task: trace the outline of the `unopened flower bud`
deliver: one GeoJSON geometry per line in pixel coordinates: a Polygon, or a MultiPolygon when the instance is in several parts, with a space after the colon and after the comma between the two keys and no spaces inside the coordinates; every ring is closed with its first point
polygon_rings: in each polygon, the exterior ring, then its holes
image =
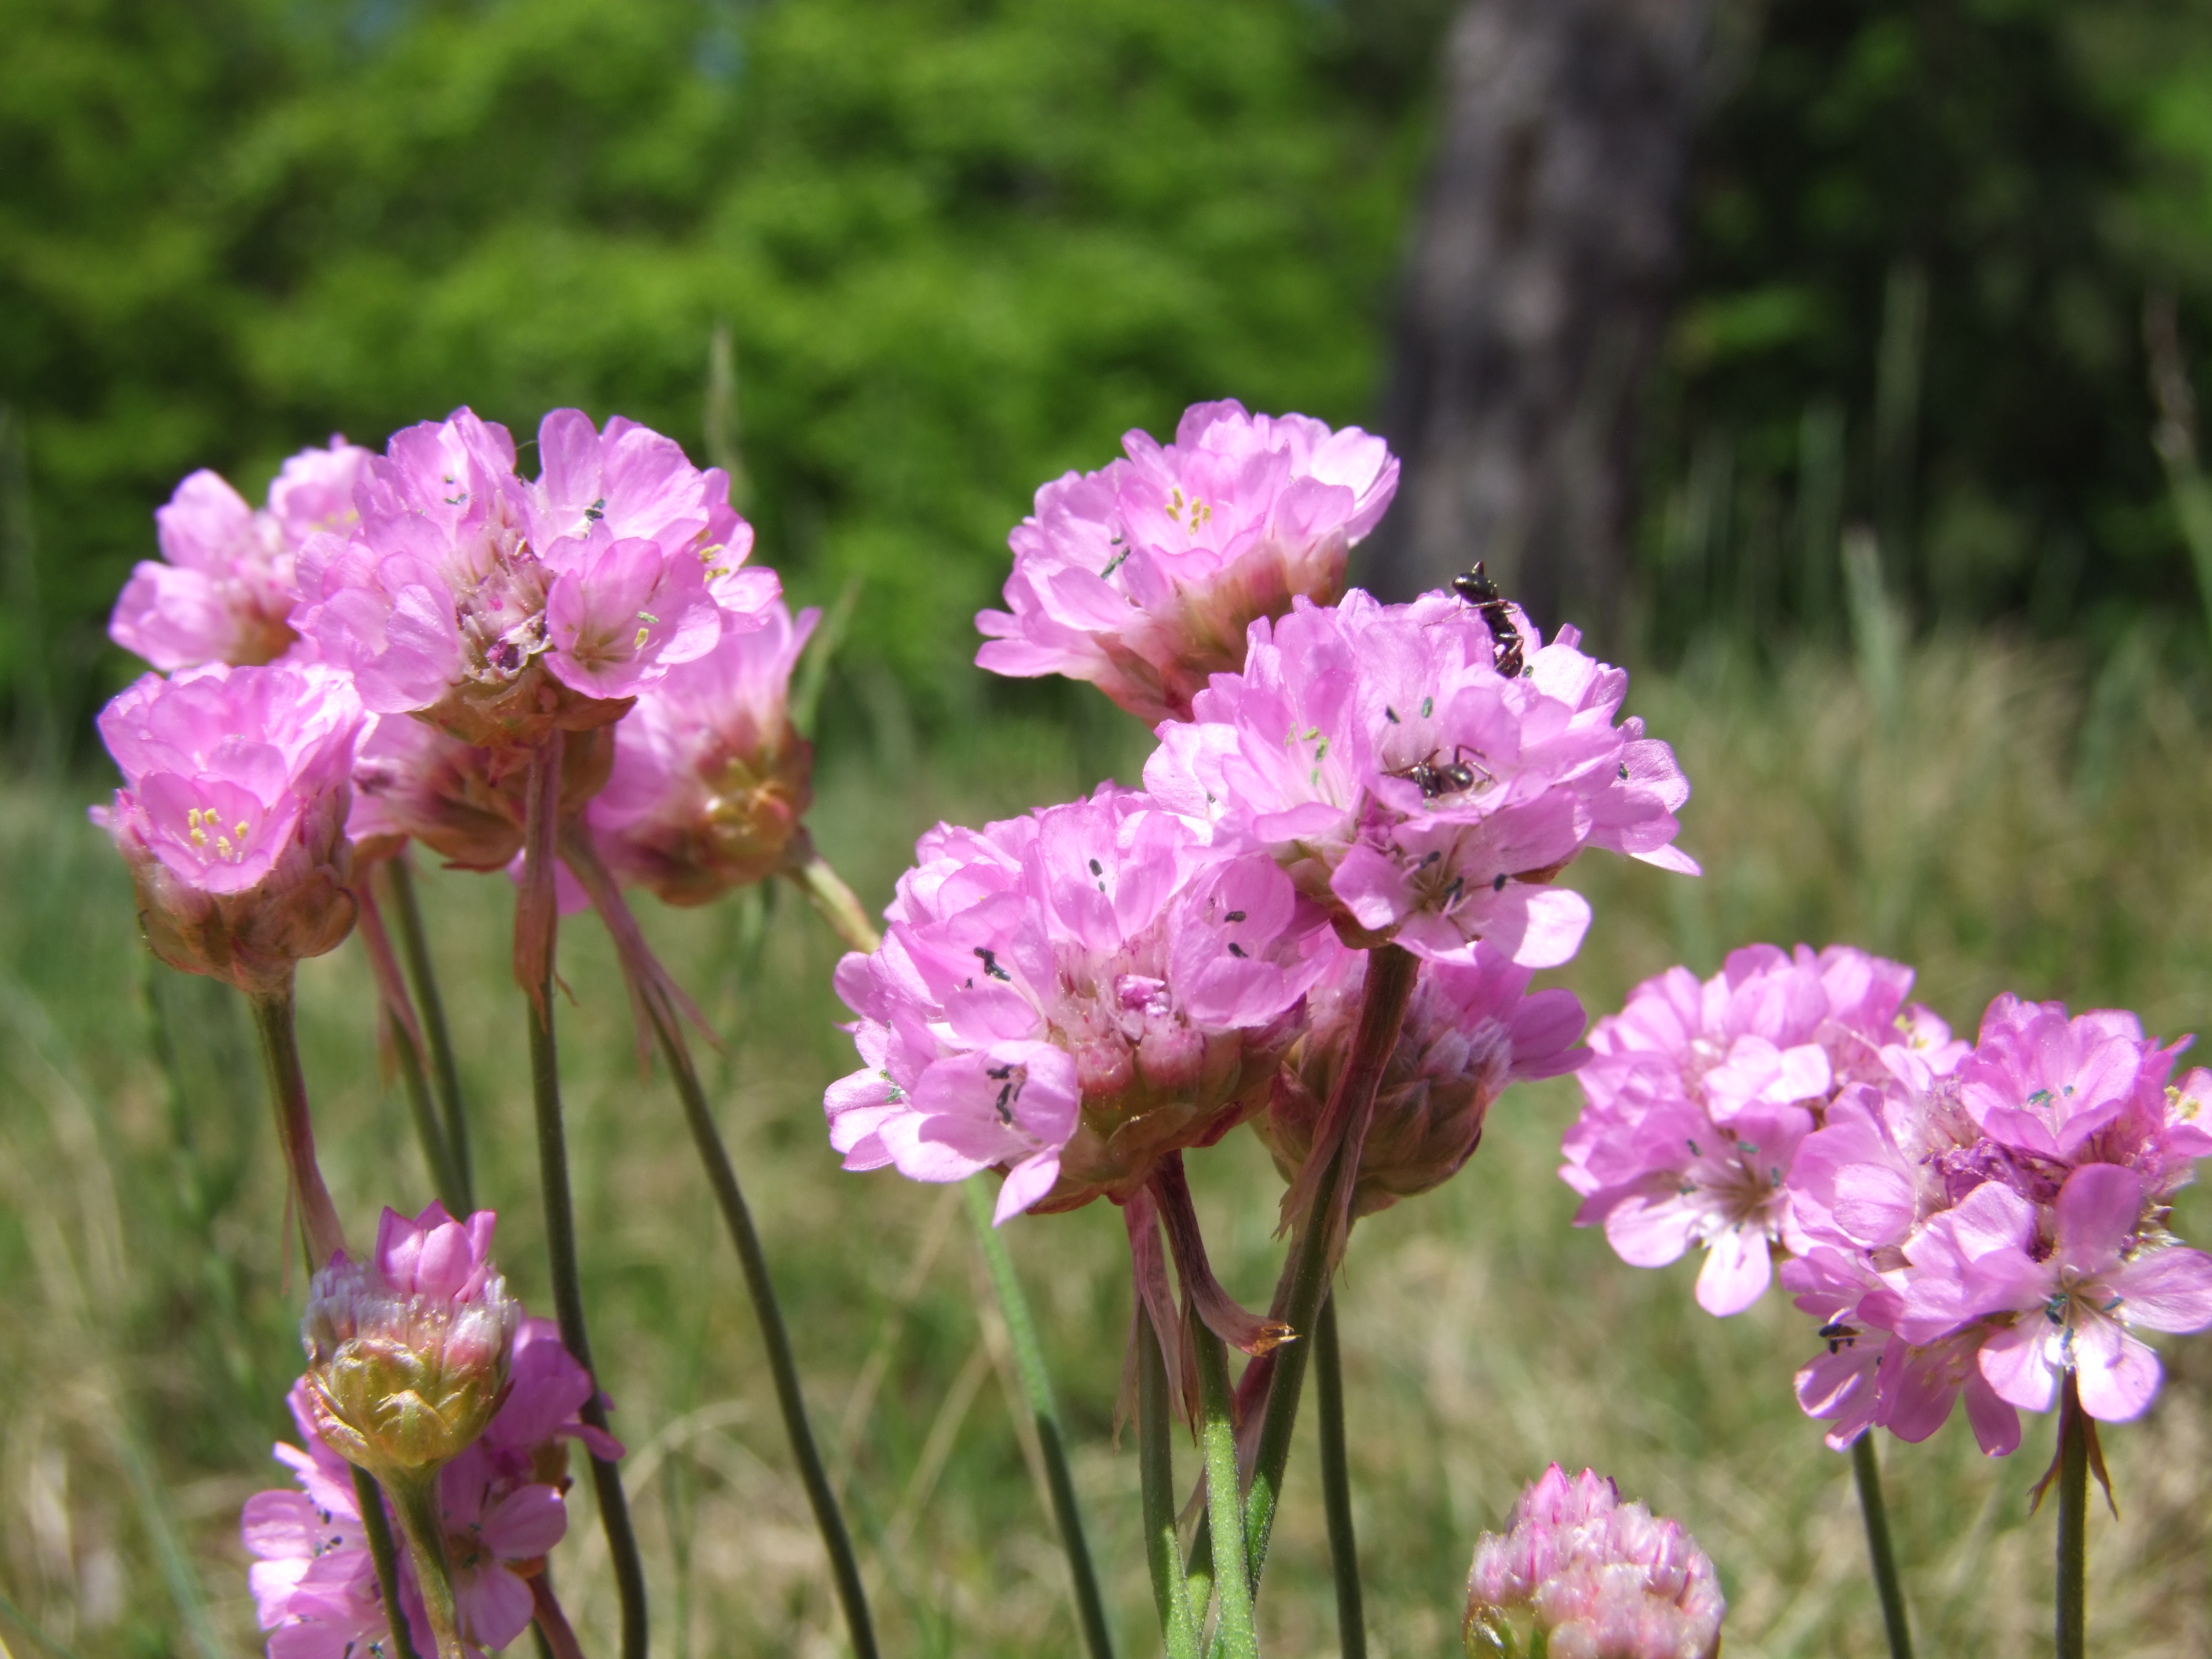
{"type": "Polygon", "coordinates": [[[383,1479],[404,1480],[442,1467],[477,1438],[497,1410],[506,1390],[520,1311],[488,1257],[493,1214],[479,1211],[465,1227],[434,1204],[412,1224],[386,1210],[374,1261],[357,1263],[340,1256],[314,1277],[302,1330],[309,1361],[305,1389],[318,1432],[340,1455],[383,1479]]]}
{"type": "Polygon", "coordinates": [[[1589,1470],[1571,1479],[1556,1463],[1522,1492],[1505,1534],[1484,1534],[1478,1542],[1471,1570],[1463,1638],[1472,1659],[1518,1659],[1540,1650],[1553,1659],[1713,1659],[1727,1607],[1711,1561],[1679,1522],[1657,1518],[1641,1503],[1622,1504],[1615,1483],[1589,1470]]]}

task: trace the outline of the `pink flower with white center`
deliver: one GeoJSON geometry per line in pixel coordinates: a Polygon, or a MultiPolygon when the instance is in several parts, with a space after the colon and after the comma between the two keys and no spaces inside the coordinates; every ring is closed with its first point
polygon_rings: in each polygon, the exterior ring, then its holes
{"type": "Polygon", "coordinates": [[[837,975],[865,1066],[828,1091],[832,1143],[855,1170],[894,1164],[913,1179],[950,1182],[992,1166],[1006,1170],[1000,1218],[1031,1208],[1070,1209],[1104,1193],[1124,1199],[1141,1188],[1166,1152],[1213,1142],[1261,1105],[1292,1032],[1289,1014],[1328,962],[1320,920],[1267,857],[1219,858],[1204,846],[1190,823],[1110,783],[1087,799],[971,831],[941,826],[921,840],[916,868],[902,879],[883,945],[872,957],[847,956],[837,975]]]}
{"type": "Polygon", "coordinates": [[[1191,718],[1192,700],[1212,673],[1241,667],[1251,622],[1285,614],[1295,596],[1331,605],[1343,593],[1347,550],[1375,527],[1395,493],[1400,466],[1382,440],[1352,427],[1337,433],[1307,416],[1253,416],[1234,400],[1191,406],[1166,447],[1139,430],[1125,434],[1127,457],[1094,473],[1068,473],[1036,491],[1035,510],[1009,537],[1016,562],[1003,592],[1010,611],[979,612],[979,667],[1015,678],[1058,674],[1096,684],[1115,703],[1150,723],[1191,718]]]}
{"type": "Polygon", "coordinates": [[[1547,647],[1522,623],[1526,671],[1510,678],[1497,671],[1501,649],[1478,609],[1441,593],[1388,607],[1355,589],[1334,609],[1297,599],[1280,622],[1255,621],[1243,672],[1219,674],[1195,697],[1191,724],[1164,724],[1145,779],[1154,798],[1194,821],[1222,851],[1267,853],[1289,870],[1300,891],[1327,906],[1346,943],[1364,947],[1391,939],[1428,960],[1471,962],[1480,940],[1525,967],[1558,966],[1576,953],[1590,916],[1586,901],[1550,882],[1587,845],[1621,851],[1669,869],[1694,872],[1696,865],[1670,846],[1687,787],[1665,744],[1644,738],[1639,720],[1615,724],[1626,676],[1582,654],[1571,630],[1547,647]]]}
{"type": "MultiPolygon", "coordinates": [[[[1396,1047],[1389,1060],[1362,1149],[1350,1212],[1357,1218],[1440,1185],[1465,1164],[1479,1144],[1487,1111],[1508,1085],[1571,1072],[1589,1055],[1577,1045],[1586,1019],[1580,1000],[1565,989],[1528,992],[1530,972],[1482,945],[1474,963],[1421,963],[1396,1047]]],[[[1364,986],[1367,954],[1336,948],[1329,973],[1308,994],[1304,1029],[1275,1082],[1268,1109],[1252,1121],[1291,1189],[1284,1204],[1285,1215],[1305,1213],[1304,1179],[1316,1127],[1350,1051],[1364,986]]]]}
{"type": "Polygon", "coordinates": [[[811,608],[793,619],[779,599],[767,610],[765,625],[754,632],[726,634],[708,654],[678,667],[646,692],[616,730],[613,774],[590,808],[589,820],[606,862],[619,878],[648,887],[666,903],[700,904],[774,873],[808,845],[801,823],[811,799],[811,747],[793,725],[787,708],[790,676],[820,616],[811,608]]]}
{"type": "Polygon", "coordinates": [[[140,562],[117,602],[108,629],[113,641],[166,672],[213,662],[255,665],[297,653],[298,637],[289,619],[296,598],[295,558],[301,545],[313,533],[343,530],[353,520],[352,489],[369,453],[335,437],[327,449],[309,449],[290,458],[270,486],[267,507],[255,511],[221,476],[204,469],[187,477],[155,516],[163,562],[140,562]]]}
{"type": "Polygon", "coordinates": [[[1753,1305],[1771,1283],[1773,1252],[1790,1231],[1790,1198],[1784,1182],[1799,1146],[1813,1127],[1812,1115],[1801,1105],[1742,1105],[1723,1125],[1647,1074],[1636,1073],[1615,1099],[1621,1109],[1609,1115],[1586,1111],[1566,1136],[1562,1177],[1585,1198],[1575,1218],[1577,1225],[1604,1224],[1608,1243],[1631,1266],[1668,1267],[1695,1246],[1707,1251],[1695,1291],[1699,1305],[1716,1316],[1730,1316],[1753,1305]]]}
{"type": "Polygon", "coordinates": [[[532,485],[515,476],[512,437],[462,409],[443,423],[423,423],[393,435],[385,456],[371,459],[356,496],[362,520],[349,537],[315,536],[300,551],[301,604],[294,624],[331,660],[355,674],[364,705],[377,714],[420,714],[458,739],[489,747],[531,747],[552,729],[584,730],[618,719],[629,698],[677,665],[706,653],[727,627],[751,626],[763,585],[757,576],[737,577],[726,479],[692,470],[674,444],[626,422],[600,436],[576,410],[555,411],[539,428],[547,475],[532,485]]]}
{"type": "Polygon", "coordinates": [[[110,702],[98,719],[102,737],[125,782],[109,807],[91,814],[110,831],[131,872],[148,944],[173,967],[226,979],[252,994],[289,984],[295,961],[334,949],[354,922],[350,848],[344,831],[350,800],[349,770],[364,718],[344,674],[313,663],[235,668],[216,664],[182,672],[167,681],[149,673],[110,702]]]}
{"type": "Polygon", "coordinates": [[[2135,1171],[2113,1164],[2088,1164],[2069,1176],[2050,1212],[2051,1232],[2043,1234],[2037,1206],[2008,1188],[1990,1182],[1972,1194],[2002,1218],[1944,1260],[1942,1274],[1915,1285],[1907,1303],[1933,1322],[1955,1309],[1966,1318],[2011,1311],[2019,1317],[1980,1345],[1980,1370],[2000,1396],[2022,1410],[2049,1410],[2062,1375],[2074,1373],[2084,1410],[2103,1421],[2128,1421],[2147,1410],[2160,1383],[2158,1357],[2132,1330],[2189,1333],[2212,1328],[2212,1256],[2172,1243],[2148,1209],[2144,1182],[2135,1171]]]}
{"type": "Polygon", "coordinates": [[[1711,1561],[1678,1522],[1657,1518],[1641,1503],[1622,1504],[1615,1483],[1589,1470],[1570,1479],[1557,1463],[1524,1490],[1504,1534],[1484,1534],[1478,1541],[1469,1576],[1464,1633],[1470,1653],[1510,1659],[1532,1652],[1540,1639],[1553,1659],[1713,1659],[1727,1610],[1711,1561]]]}

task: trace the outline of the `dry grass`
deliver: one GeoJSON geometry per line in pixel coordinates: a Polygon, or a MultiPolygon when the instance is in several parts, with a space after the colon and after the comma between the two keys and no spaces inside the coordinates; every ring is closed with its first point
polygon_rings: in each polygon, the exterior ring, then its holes
{"type": "MultiPolygon", "coordinates": [[[[278,1472],[265,1458],[296,1358],[278,1182],[246,1031],[227,996],[143,963],[120,872],[64,789],[18,783],[0,800],[0,1591],[52,1641],[90,1656],[252,1651],[236,1505],[278,1472]]],[[[1707,969],[1735,942],[1848,938],[1919,963],[1923,995],[1962,1024],[1996,988],[2133,1006],[2167,1033],[2207,1024],[2212,910],[2203,719],[2156,676],[2115,676],[2093,696],[2046,656],[1985,641],[1938,643],[1913,653],[1887,720],[1840,663],[1804,656],[1763,675],[1716,659],[1639,682],[1635,701],[1698,782],[1684,837],[1712,873],[1695,883],[1593,860],[1577,868],[1600,920],[1569,980],[1601,1011],[1637,977],[1679,959],[1707,969]]],[[[1877,1653],[1880,1638],[1845,1461],[1825,1450],[1788,1393],[1808,1333],[1785,1306],[1715,1322],[1690,1303],[1687,1272],[1637,1273],[1568,1223],[1573,1199],[1551,1175],[1571,1085],[1507,1097],[1480,1158],[1451,1186],[1364,1226],[1344,1298],[1358,1510],[1376,1654],[1451,1652],[1469,1547],[1545,1462],[1592,1462],[1692,1527],[1722,1565],[1736,1656],[1877,1653]]],[[[1073,1653],[1063,1575],[1014,1427],[1002,1334],[979,1318],[975,1255],[949,1194],[837,1171],[819,1131],[820,1088],[849,1063],[826,984],[834,948],[787,902],[757,936],[747,906],[647,919],[667,956],[732,1041],[716,1094],[776,1262],[821,1430],[836,1445],[894,1653],[1073,1653]]],[[[564,1047],[594,1334],[629,1442],[664,1653],[836,1654],[840,1635],[738,1283],[664,1081],[639,1078],[608,953],[587,923],[564,938],[564,1047]]],[[[1922,1448],[1882,1448],[1924,1650],[2014,1656],[2047,1642],[2051,1518],[2025,1513],[2052,1437],[2045,1422],[2014,1460],[1983,1461],[1959,1424],[1922,1448]]],[[[2169,1344],[2171,1382],[2150,1419],[2108,1437],[2123,1516],[2093,1527],[2093,1641],[2100,1651],[2179,1656],[2212,1650],[2206,1619],[2212,1344],[2169,1344]]],[[[1108,1438],[1127,1304],[1115,1218],[1096,1209],[1013,1229],[1073,1425],[1078,1470],[1125,1652],[1155,1650],[1134,1520],[1134,1457],[1108,1438]]],[[[817,823],[830,854],[878,901],[931,817],[992,816],[1072,793],[1136,752],[1124,741],[1009,724],[921,763],[890,720],[871,764],[830,768],[817,823]]],[[[438,875],[428,885],[503,1256],[525,1297],[544,1302],[520,1010],[501,979],[506,894],[496,881],[438,875]]],[[[381,1202],[421,1203],[428,1185],[368,1033],[365,970],[350,948],[302,974],[304,1034],[331,1185],[357,1232],[381,1202]]],[[[1233,1140],[1193,1170],[1224,1277],[1255,1302],[1273,1279],[1275,1181],[1255,1146],[1233,1140]]],[[[1309,1448],[1301,1449],[1262,1618],[1272,1653],[1333,1650],[1325,1552],[1309,1448]]],[[[609,1651],[604,1556],[583,1504],[556,1566],[595,1652],[609,1651]]],[[[26,1656],[39,1642],[0,1610],[0,1644],[26,1656]]],[[[2192,1193],[2184,1231],[2212,1234],[2212,1206],[2192,1193]]]]}

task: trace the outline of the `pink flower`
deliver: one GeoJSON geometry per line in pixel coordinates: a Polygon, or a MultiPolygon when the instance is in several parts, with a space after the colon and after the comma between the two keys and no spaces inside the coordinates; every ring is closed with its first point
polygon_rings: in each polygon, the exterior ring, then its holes
{"type": "Polygon", "coordinates": [[[623,702],[677,665],[705,654],[727,627],[751,627],[767,583],[734,569],[741,557],[724,477],[692,470],[676,445],[629,422],[614,422],[602,435],[576,410],[555,411],[540,426],[545,476],[532,485],[516,477],[510,435],[462,409],[443,423],[423,423],[393,435],[385,456],[372,459],[356,496],[362,521],[349,538],[315,536],[301,550],[297,628],[356,676],[363,703],[376,714],[422,713],[455,738],[482,745],[527,747],[555,726],[583,731],[619,717],[623,702]]]}
{"type": "MultiPolygon", "coordinates": [[[[1474,963],[1422,963],[1363,1146],[1352,1206],[1355,1218],[1431,1188],[1458,1171],[1477,1148],[1488,1109],[1510,1083],[1562,1074],[1579,1066],[1589,1051],[1576,1047],[1586,1016],[1572,993],[1557,988],[1529,994],[1530,971],[1480,945],[1474,963]]],[[[1252,1121],[1297,1195],[1320,1118],[1350,1050],[1364,983],[1367,954],[1338,949],[1328,975],[1308,994],[1304,1032],[1275,1082],[1268,1109],[1252,1121]]]]}
{"type": "Polygon", "coordinates": [[[1118,705],[1149,722],[1191,718],[1192,700],[1212,673],[1242,667],[1249,623],[1284,614],[1296,596],[1328,605],[1343,592],[1347,550],[1375,527],[1395,491],[1400,465],[1382,441],[1352,427],[1338,433],[1306,416],[1253,416],[1234,400],[1190,407],[1165,448],[1139,430],[1124,436],[1127,458],[1092,474],[1069,473],[1036,492],[1035,513],[1012,532],[1015,566],[1004,590],[1010,611],[979,612],[979,666],[1016,678],[1056,673],[1095,683],[1118,705]]]}
{"type": "Polygon", "coordinates": [[[289,982],[295,961],[333,949],[351,927],[350,850],[343,830],[350,803],[349,771],[363,717],[344,675],[319,665],[283,665],[236,668],[210,664],[166,680],[147,674],[109,702],[98,720],[102,738],[125,780],[111,808],[93,812],[111,832],[131,871],[149,945],[172,966],[228,979],[252,993],[289,982]]]}
{"type": "Polygon", "coordinates": [[[1141,1187],[1165,1152],[1214,1141],[1262,1103],[1293,1029],[1286,1017],[1328,963],[1319,920],[1269,858],[1215,856],[1188,823],[1110,783],[1090,799],[974,831],[940,825],[919,843],[917,867],[902,878],[883,947],[872,957],[847,956],[837,975],[865,1066],[828,1091],[831,1139],[853,1170],[895,1164],[912,1179],[950,1182],[993,1166],[1006,1170],[1000,1218],[1036,1206],[1071,1208],[1105,1192],[1124,1199],[1141,1187]]]}
{"type": "Polygon", "coordinates": [[[1527,1653],[1540,1637],[1554,1659],[1711,1659],[1718,1650],[1726,1607],[1711,1562],[1678,1522],[1658,1519],[1642,1503],[1621,1504],[1615,1483],[1588,1470],[1571,1479],[1556,1463],[1523,1492],[1504,1534],[1484,1534],[1478,1542],[1470,1571],[1465,1632],[1469,1652],[1508,1656],[1527,1653]]]}
{"type": "Polygon", "coordinates": [[[1478,609],[1442,594],[1386,607],[1356,589],[1333,610],[1298,599],[1280,622],[1255,621],[1243,672],[1219,674],[1194,698],[1193,723],[1164,725],[1144,775],[1153,797],[1200,824],[1222,851],[1266,852],[1290,871],[1301,892],[1328,906],[1346,942],[1362,946],[1392,939],[1429,960],[1470,962],[1481,939],[1525,967],[1557,966],[1574,955],[1590,917],[1586,902],[1550,881],[1585,845],[1613,848],[1676,871],[1697,867],[1670,845],[1687,787],[1665,744],[1644,738],[1638,720],[1614,725],[1626,677],[1582,654],[1571,630],[1540,649],[1525,623],[1527,670],[1510,678],[1497,672],[1499,648],[1478,609]]]}
{"type": "Polygon", "coordinates": [[[353,520],[353,488],[369,453],[335,437],[327,449],[309,449],[290,458],[270,486],[267,507],[256,512],[220,476],[204,469],[187,477],[155,518],[164,562],[141,562],[126,585],[111,617],[110,636],[161,670],[173,671],[211,662],[257,665],[295,653],[298,638],[288,619],[296,598],[294,565],[297,550],[311,534],[343,530],[353,520]]]}
{"type": "MultiPolygon", "coordinates": [[[[504,869],[520,857],[524,842],[527,778],[526,757],[509,749],[485,748],[456,739],[414,715],[373,716],[360,745],[353,773],[354,805],[346,827],[360,859],[387,857],[412,838],[456,867],[474,870],[504,869]]],[[[562,750],[560,815],[564,821],[580,812],[606,783],[615,757],[614,729],[604,726],[568,734],[562,750]]]]}
{"type": "Polygon", "coordinates": [[[786,707],[790,675],[820,615],[809,609],[794,620],[778,599],[765,611],[766,625],[753,633],[727,633],[708,654],[678,667],[641,694],[635,708],[616,728],[613,775],[590,808],[589,820],[607,862],[619,878],[650,887],[665,902],[696,905],[775,872],[801,840],[801,820],[811,802],[811,748],[792,724],[786,707]]]}

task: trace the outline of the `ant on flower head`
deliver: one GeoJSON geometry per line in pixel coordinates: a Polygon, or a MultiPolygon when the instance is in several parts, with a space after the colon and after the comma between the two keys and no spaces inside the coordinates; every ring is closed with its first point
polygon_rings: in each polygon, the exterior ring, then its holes
{"type": "Polygon", "coordinates": [[[1523,642],[1510,614],[1510,605],[1495,583],[1487,577],[1483,561],[1478,560],[1470,571],[1452,578],[1451,586],[1455,595],[1478,610],[1492,635],[1496,650],[1494,666],[1501,675],[1514,678],[1523,672],[1523,642]]]}

